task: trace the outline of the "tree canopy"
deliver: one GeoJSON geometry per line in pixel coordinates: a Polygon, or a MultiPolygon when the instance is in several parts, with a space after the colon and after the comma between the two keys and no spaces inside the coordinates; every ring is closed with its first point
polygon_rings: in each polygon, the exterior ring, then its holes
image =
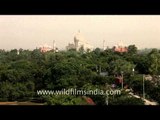
{"type": "MultiPolygon", "coordinates": [[[[129,45],[128,48],[128,52],[124,53],[119,53],[115,52],[111,49],[102,50],[99,48],[94,49],[96,50],[85,52],[81,47],[80,51],[73,50],[61,51],[57,52],[49,51],[43,54],[39,49],[31,50],[15,49],[10,51],[0,50],[0,101],[18,101],[29,100],[32,98],[43,98],[47,104],[60,105],[58,104],[65,105],[88,104],[82,97],[77,95],[73,96],[49,96],[43,97],[36,94],[37,90],[59,90],[72,88],[81,89],[100,89],[105,90],[107,83],[111,87],[114,83],[117,89],[121,89],[122,86],[116,85],[116,76],[121,76],[123,72],[124,85],[127,85],[134,90],[133,91],[141,96],[142,94],[142,74],[148,74],[153,76],[160,74],[160,51],[157,49],[153,49],[149,52],[139,52],[135,45],[129,45]]],[[[110,99],[111,104],[136,104],[138,105],[143,103],[141,100],[129,97],[125,94],[114,99],[110,99]]],[[[155,100],[159,102],[159,86],[157,82],[156,86],[150,81],[146,81],[146,86],[150,89],[145,92],[150,98],[155,100]],[[156,95],[151,95],[154,91],[156,95]]],[[[106,97],[102,95],[85,95],[90,98],[97,104],[105,104],[106,97]]],[[[156,78],[157,81],[160,79],[156,78]]]]}

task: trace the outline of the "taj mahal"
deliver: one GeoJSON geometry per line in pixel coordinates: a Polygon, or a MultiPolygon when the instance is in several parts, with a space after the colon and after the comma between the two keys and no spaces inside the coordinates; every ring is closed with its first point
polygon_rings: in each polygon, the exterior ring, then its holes
{"type": "Polygon", "coordinates": [[[79,51],[82,47],[84,51],[89,51],[87,50],[92,51],[93,50],[93,46],[89,44],[85,38],[84,38],[80,32],[79,30],[78,33],[75,34],[74,39],[74,43],[69,43],[67,47],[66,48],[67,50],[72,49],[76,49],[76,51],[79,51]]]}

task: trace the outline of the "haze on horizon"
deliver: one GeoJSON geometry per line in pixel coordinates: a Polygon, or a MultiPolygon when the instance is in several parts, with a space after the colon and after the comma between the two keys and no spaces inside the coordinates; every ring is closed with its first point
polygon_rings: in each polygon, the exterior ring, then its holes
{"type": "Polygon", "coordinates": [[[95,47],[103,48],[103,40],[105,40],[105,45],[110,47],[112,47],[121,41],[126,45],[135,44],[139,49],[148,48],[160,48],[160,15],[0,15],[0,49],[6,49],[6,50],[23,48],[21,49],[29,49],[33,50],[40,45],[45,44],[45,43],[51,46],[53,45],[53,40],[55,40],[57,46],[60,50],[65,48],[68,44],[74,42],[74,35],[80,30],[82,35],[85,37],[88,42],[95,47]]]}

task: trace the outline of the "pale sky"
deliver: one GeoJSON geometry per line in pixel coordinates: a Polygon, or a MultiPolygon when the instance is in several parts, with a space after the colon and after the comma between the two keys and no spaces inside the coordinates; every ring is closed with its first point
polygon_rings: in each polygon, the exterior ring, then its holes
{"type": "Polygon", "coordinates": [[[9,50],[12,49],[18,49],[20,48],[25,49],[29,49],[33,50],[40,45],[45,43],[51,46],[53,45],[53,39],[56,43],[56,46],[60,49],[65,49],[69,42],[72,43],[74,42],[74,35],[80,30],[82,35],[85,37],[88,42],[96,48],[97,47],[102,48],[103,44],[103,40],[105,40],[105,45],[111,47],[112,47],[121,41],[127,45],[135,44],[139,49],[144,48],[160,48],[160,15],[102,15],[0,15],[0,49],[5,49],[9,50]]]}

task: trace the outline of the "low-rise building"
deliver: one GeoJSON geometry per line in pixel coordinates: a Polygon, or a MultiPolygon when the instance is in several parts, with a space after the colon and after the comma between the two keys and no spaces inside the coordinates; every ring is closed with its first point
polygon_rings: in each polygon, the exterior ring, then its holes
{"type": "Polygon", "coordinates": [[[45,52],[49,51],[53,49],[52,47],[46,44],[42,45],[39,46],[40,51],[44,53],[45,52]]]}
{"type": "Polygon", "coordinates": [[[119,53],[128,52],[128,48],[121,42],[120,43],[114,46],[113,49],[115,52],[121,52],[119,53]]]}

